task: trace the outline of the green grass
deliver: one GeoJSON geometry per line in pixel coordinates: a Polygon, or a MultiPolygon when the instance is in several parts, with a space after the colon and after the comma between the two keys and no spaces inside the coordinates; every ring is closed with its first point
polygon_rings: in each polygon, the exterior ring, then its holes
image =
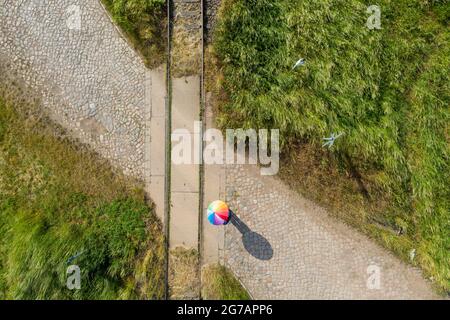
{"type": "Polygon", "coordinates": [[[250,296],[240,283],[226,267],[219,265],[211,265],[202,270],[202,298],[208,300],[250,300],[250,296]]]}
{"type": "Polygon", "coordinates": [[[49,121],[35,107],[16,100],[0,98],[0,299],[155,299],[163,297],[164,287],[163,239],[160,226],[151,208],[146,205],[142,191],[136,183],[128,180],[112,170],[110,166],[85,148],[67,138],[64,132],[49,121]],[[71,263],[81,268],[81,289],[72,291],[66,288],[67,259],[78,253],[82,254],[71,263]]]}
{"type": "Polygon", "coordinates": [[[214,51],[219,62],[221,97],[219,125],[227,127],[279,128],[285,161],[284,170],[297,181],[311,179],[313,186],[302,184],[298,189],[323,200],[333,209],[352,209],[353,213],[335,211],[336,215],[378,239],[384,245],[406,259],[410,250],[417,249],[413,263],[421,267],[442,290],[450,292],[450,86],[450,4],[445,1],[403,0],[380,0],[382,30],[369,30],[366,26],[368,1],[354,0],[322,0],[312,1],[290,0],[225,0],[215,38],[214,51]],[[322,139],[333,133],[345,133],[330,151],[321,147],[322,139]],[[298,167],[292,160],[308,156],[303,150],[310,151],[311,159],[297,162],[311,164],[311,172],[298,167]],[[292,70],[292,66],[301,57],[306,58],[306,66],[292,70]],[[352,202],[341,206],[342,198],[352,202]]]}
{"type": "Polygon", "coordinates": [[[164,55],[166,44],[166,37],[165,32],[166,28],[165,5],[165,0],[102,0],[115,22],[121,29],[135,48],[141,55],[144,59],[145,63],[148,67],[156,67],[164,62],[164,55]]]}

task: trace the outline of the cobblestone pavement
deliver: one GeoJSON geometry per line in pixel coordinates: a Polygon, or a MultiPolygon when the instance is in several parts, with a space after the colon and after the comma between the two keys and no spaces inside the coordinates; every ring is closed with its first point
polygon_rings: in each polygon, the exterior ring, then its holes
{"type": "Polygon", "coordinates": [[[110,160],[127,174],[143,179],[144,149],[144,120],[145,68],[140,59],[121,36],[98,1],[88,0],[0,0],[0,52],[2,61],[7,61],[11,70],[15,71],[26,84],[41,94],[43,105],[49,110],[52,117],[84,142],[89,144],[104,157],[110,160]]]}
{"type": "Polygon", "coordinates": [[[254,297],[258,299],[409,299],[436,298],[429,284],[422,277],[419,271],[404,264],[385,250],[354,230],[327,216],[326,212],[307,200],[301,198],[275,177],[261,176],[257,166],[238,165],[226,167],[226,197],[231,207],[238,217],[235,222],[226,226],[223,260],[234,272],[254,297]]]}

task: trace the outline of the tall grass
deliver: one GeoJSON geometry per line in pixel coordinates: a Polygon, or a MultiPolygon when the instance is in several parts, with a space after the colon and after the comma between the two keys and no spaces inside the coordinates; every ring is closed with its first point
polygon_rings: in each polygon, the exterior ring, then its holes
{"type": "Polygon", "coordinates": [[[164,289],[163,244],[160,226],[151,209],[145,203],[143,193],[136,184],[113,172],[107,163],[76,143],[64,137],[64,133],[52,124],[33,107],[18,102],[12,103],[0,97],[0,299],[123,299],[162,298],[164,289]],[[70,263],[77,265],[81,268],[81,289],[71,291],[66,286],[66,269],[70,263]],[[80,254],[72,262],[67,259],[80,254]],[[55,132],[59,132],[62,138],[56,138],[55,132]]]}
{"type": "Polygon", "coordinates": [[[358,0],[322,0],[312,1],[290,0],[226,0],[223,6],[214,45],[223,78],[220,84],[226,96],[220,107],[219,124],[229,127],[279,128],[285,155],[301,142],[307,142],[320,149],[323,138],[333,133],[344,133],[330,152],[346,170],[359,179],[365,190],[365,196],[375,203],[378,199],[388,202],[385,212],[364,216],[364,223],[370,224],[377,218],[402,228],[402,235],[380,238],[385,245],[406,257],[409,250],[416,249],[417,254],[414,262],[421,266],[443,290],[450,290],[450,146],[449,142],[450,96],[450,54],[449,3],[445,1],[400,0],[396,1],[382,0],[377,2],[381,9],[382,30],[369,30],[365,25],[368,15],[365,10],[371,3],[358,0]],[[301,57],[306,58],[306,66],[293,70],[292,66],[301,57]]]}
{"type": "Polygon", "coordinates": [[[241,284],[227,268],[217,264],[209,265],[203,268],[202,273],[202,298],[206,300],[251,300],[250,296],[241,284]]]}
{"type": "Polygon", "coordinates": [[[148,67],[155,67],[164,62],[165,38],[166,23],[165,12],[165,0],[102,0],[116,24],[120,27],[136,49],[140,52],[148,67]]]}

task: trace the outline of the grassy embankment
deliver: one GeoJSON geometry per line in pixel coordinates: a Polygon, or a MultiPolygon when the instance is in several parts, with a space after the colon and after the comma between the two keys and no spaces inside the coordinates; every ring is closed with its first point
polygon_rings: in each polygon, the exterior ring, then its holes
{"type": "Polygon", "coordinates": [[[147,67],[155,67],[163,63],[165,58],[166,38],[166,19],[165,0],[102,0],[115,22],[121,29],[134,47],[142,56],[147,67]]]}
{"type": "Polygon", "coordinates": [[[145,203],[143,193],[139,185],[114,172],[107,162],[101,160],[94,154],[68,138],[63,131],[44,117],[36,106],[13,99],[3,99],[12,89],[0,90],[0,185],[0,299],[153,299],[164,298],[164,252],[162,232],[158,221],[150,208],[145,203]],[[78,265],[81,271],[81,289],[71,291],[66,286],[66,270],[69,264],[78,265]],[[68,262],[69,257],[81,254],[72,261],[68,262]]]}
{"type": "Polygon", "coordinates": [[[405,0],[394,1],[381,0],[377,3],[381,9],[381,30],[370,30],[366,27],[368,2],[357,0],[342,1],[334,0],[303,1],[299,0],[226,0],[223,4],[214,44],[214,53],[218,62],[219,77],[215,87],[219,102],[219,125],[227,127],[279,128],[283,147],[282,177],[300,192],[329,208],[335,215],[373,237],[404,259],[422,268],[440,289],[450,292],[450,30],[449,26],[450,4],[445,1],[405,0]],[[322,147],[323,139],[332,133],[344,133],[330,150],[322,147]],[[306,66],[293,70],[292,66],[301,57],[306,58],[306,66]]]}
{"type": "Polygon", "coordinates": [[[250,300],[250,296],[230,271],[226,267],[219,265],[211,265],[206,267],[202,271],[202,298],[206,300],[250,300]]]}

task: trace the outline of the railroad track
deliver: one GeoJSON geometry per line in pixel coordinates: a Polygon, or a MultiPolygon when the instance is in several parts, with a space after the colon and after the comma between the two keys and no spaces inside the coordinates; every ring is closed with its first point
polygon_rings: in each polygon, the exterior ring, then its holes
{"type": "MultiPolygon", "coordinates": [[[[166,149],[165,162],[165,198],[164,221],[165,247],[165,299],[171,299],[170,281],[171,259],[171,249],[180,246],[196,249],[198,253],[197,269],[198,291],[195,298],[201,299],[201,268],[203,261],[203,221],[204,199],[204,168],[201,163],[196,166],[182,169],[190,172],[191,180],[187,179],[183,186],[178,179],[185,179],[184,174],[180,176],[180,169],[173,165],[171,157],[171,134],[176,127],[186,119],[179,117],[180,110],[190,112],[193,119],[203,122],[205,105],[204,80],[204,52],[205,30],[204,0],[167,0],[167,50],[166,73],[166,92],[165,107],[166,111],[165,138],[166,149]],[[191,223],[180,225],[179,220],[187,218],[179,216],[180,205],[186,205],[190,214],[189,219],[191,223]],[[195,103],[183,105],[183,100],[189,100],[189,97],[180,97],[180,92],[186,92],[195,103]],[[184,77],[186,85],[178,79],[184,77]],[[184,189],[187,184],[190,188],[184,189]],[[180,233],[180,228],[184,228],[180,233]]],[[[203,141],[200,145],[201,155],[203,151],[203,141]]],[[[205,129],[203,124],[201,132],[205,129]]]]}

